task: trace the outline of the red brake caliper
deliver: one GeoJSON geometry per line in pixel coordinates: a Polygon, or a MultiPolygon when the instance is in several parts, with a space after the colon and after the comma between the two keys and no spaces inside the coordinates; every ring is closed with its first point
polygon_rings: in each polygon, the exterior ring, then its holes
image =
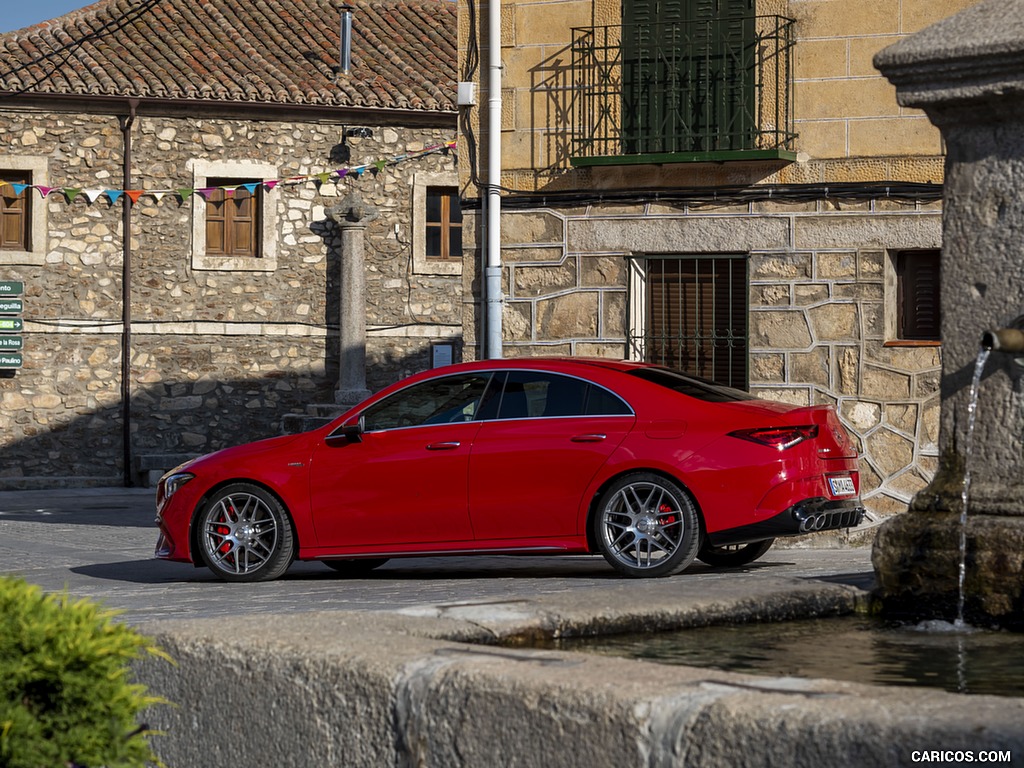
{"type": "Polygon", "coordinates": [[[673,510],[671,506],[667,504],[661,504],[658,511],[661,516],[660,521],[661,525],[670,525],[676,522],[676,517],[673,513],[673,510]]]}
{"type": "MultiPolygon", "coordinates": [[[[230,532],[230,528],[223,526],[217,526],[215,530],[219,534],[226,537],[230,532]]],[[[228,553],[231,549],[231,545],[227,540],[218,549],[223,553],[228,553]]],[[[233,506],[230,511],[234,512],[233,506]]]]}

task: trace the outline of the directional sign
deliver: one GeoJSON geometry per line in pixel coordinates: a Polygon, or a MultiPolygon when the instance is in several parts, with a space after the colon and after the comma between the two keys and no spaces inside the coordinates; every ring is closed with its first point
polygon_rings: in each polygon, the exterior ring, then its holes
{"type": "Polygon", "coordinates": [[[0,352],[0,369],[22,368],[22,356],[20,353],[4,352],[0,352]]]}
{"type": "Polygon", "coordinates": [[[20,336],[0,336],[0,352],[8,350],[19,350],[23,348],[23,338],[20,336]]]}
{"type": "Polygon", "coordinates": [[[14,299],[0,298],[0,314],[21,314],[24,309],[24,304],[22,299],[14,299]]]}
{"type": "Polygon", "coordinates": [[[19,332],[23,330],[23,319],[15,317],[17,318],[0,318],[0,333],[19,332]]]}
{"type": "Polygon", "coordinates": [[[24,292],[24,283],[19,281],[0,281],[0,297],[11,297],[22,296],[24,292]]]}

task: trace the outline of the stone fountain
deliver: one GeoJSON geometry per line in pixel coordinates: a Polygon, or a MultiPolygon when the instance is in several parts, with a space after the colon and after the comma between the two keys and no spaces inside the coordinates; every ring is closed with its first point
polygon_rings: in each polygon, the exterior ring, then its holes
{"type": "MultiPolygon", "coordinates": [[[[941,277],[943,364],[941,390],[940,465],[934,481],[913,499],[908,512],[890,519],[879,532],[872,555],[883,612],[921,618],[956,618],[962,530],[966,533],[963,618],[969,623],[1024,628],[1024,368],[1016,355],[1004,350],[993,352],[982,372],[969,467],[971,479],[966,528],[961,528],[971,383],[984,332],[1022,325],[1024,310],[1024,0],[987,0],[922,31],[877,54],[875,64],[896,87],[899,104],[922,109],[941,132],[947,148],[945,177],[941,277]]],[[[1009,339],[1014,335],[994,333],[985,338],[1009,339]]]]}

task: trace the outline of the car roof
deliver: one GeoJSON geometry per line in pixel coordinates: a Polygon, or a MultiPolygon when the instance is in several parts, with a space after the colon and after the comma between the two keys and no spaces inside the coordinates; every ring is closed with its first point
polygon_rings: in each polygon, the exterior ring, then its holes
{"type": "Polygon", "coordinates": [[[449,370],[473,370],[503,368],[536,368],[558,370],[566,370],[595,367],[624,372],[642,368],[654,367],[650,364],[642,362],[592,357],[550,356],[532,356],[528,357],[500,358],[481,360],[449,366],[449,370]]]}

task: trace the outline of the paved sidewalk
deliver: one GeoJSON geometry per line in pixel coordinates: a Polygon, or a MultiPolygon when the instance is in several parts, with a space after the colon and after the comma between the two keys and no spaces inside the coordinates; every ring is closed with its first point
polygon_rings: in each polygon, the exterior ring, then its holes
{"type": "Polygon", "coordinates": [[[517,614],[580,616],[584,605],[595,614],[619,611],[640,621],[669,607],[678,612],[710,606],[732,606],[735,611],[757,611],[757,604],[772,604],[782,611],[789,596],[798,604],[816,591],[831,595],[839,584],[868,590],[873,580],[869,548],[835,549],[776,548],[751,566],[733,571],[715,571],[697,562],[682,575],[668,579],[632,580],[618,578],[601,557],[436,557],[393,560],[364,579],[345,580],[320,563],[295,563],[282,580],[259,584],[223,584],[208,571],[152,558],[157,535],[153,489],[110,489],[0,492],[0,573],[17,575],[53,591],[67,588],[73,595],[93,598],[125,612],[124,619],[134,624],[166,619],[316,611],[383,611],[415,616],[465,615],[507,617],[511,605],[517,614]]]}

